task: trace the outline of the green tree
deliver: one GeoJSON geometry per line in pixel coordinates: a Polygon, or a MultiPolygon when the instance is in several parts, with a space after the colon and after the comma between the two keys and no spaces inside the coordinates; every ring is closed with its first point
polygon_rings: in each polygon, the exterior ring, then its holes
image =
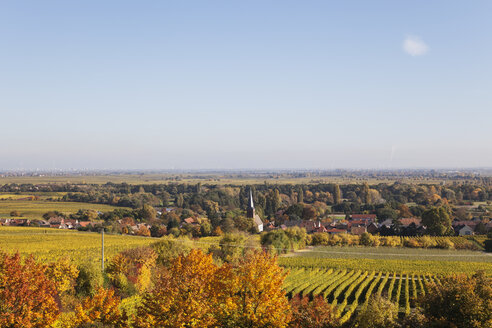
{"type": "Polygon", "coordinates": [[[155,209],[151,206],[146,204],[144,204],[140,211],[140,216],[145,220],[155,219],[157,215],[157,213],[155,209]]]}
{"type": "Polygon", "coordinates": [[[338,184],[336,184],[334,185],[334,189],[333,196],[335,205],[336,204],[340,204],[342,199],[342,196],[340,188],[338,184]]]}
{"type": "Polygon", "coordinates": [[[380,296],[376,296],[371,298],[369,302],[367,307],[363,308],[356,317],[354,327],[361,328],[386,328],[397,327],[398,311],[398,306],[390,301],[380,296]]]}
{"type": "Polygon", "coordinates": [[[448,235],[452,233],[451,219],[447,211],[444,207],[435,207],[425,211],[422,215],[422,224],[427,227],[427,233],[431,235],[438,236],[448,235]]]}

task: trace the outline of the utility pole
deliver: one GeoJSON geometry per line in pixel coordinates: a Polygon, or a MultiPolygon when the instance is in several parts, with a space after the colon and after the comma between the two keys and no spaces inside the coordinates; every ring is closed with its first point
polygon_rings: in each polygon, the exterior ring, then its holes
{"type": "Polygon", "coordinates": [[[102,270],[104,273],[104,227],[102,230],[102,241],[101,239],[102,244],[102,248],[101,261],[102,270]]]}

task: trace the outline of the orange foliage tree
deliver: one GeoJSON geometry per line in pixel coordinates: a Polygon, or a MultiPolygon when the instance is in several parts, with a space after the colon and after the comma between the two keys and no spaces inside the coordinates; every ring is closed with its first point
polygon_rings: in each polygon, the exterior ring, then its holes
{"type": "Polygon", "coordinates": [[[99,288],[93,297],[88,297],[80,304],[76,306],[74,319],[73,319],[72,324],[77,327],[83,325],[96,324],[98,323],[115,327],[124,327],[124,316],[121,315],[119,308],[120,302],[120,298],[115,295],[114,290],[110,289],[99,288]]]}
{"type": "Polygon", "coordinates": [[[55,298],[57,291],[54,283],[45,275],[45,267],[35,262],[34,257],[29,257],[23,262],[18,254],[12,255],[0,253],[0,327],[10,327],[14,328],[19,327],[29,328],[34,327],[47,327],[54,323],[59,315],[59,308],[55,298]]]}
{"type": "Polygon", "coordinates": [[[308,297],[302,297],[296,296],[291,301],[292,313],[292,320],[289,327],[296,328],[322,328],[339,327],[339,321],[337,317],[336,312],[332,306],[321,296],[317,296],[311,302],[308,297]]]}

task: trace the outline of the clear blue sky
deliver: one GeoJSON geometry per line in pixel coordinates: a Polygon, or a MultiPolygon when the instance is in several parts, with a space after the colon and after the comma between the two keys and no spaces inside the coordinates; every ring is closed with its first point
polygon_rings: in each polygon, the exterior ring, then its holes
{"type": "Polygon", "coordinates": [[[38,168],[175,168],[186,169],[215,168],[327,168],[467,167],[492,166],[492,1],[264,1],[111,1],[107,0],[41,1],[3,0],[0,4],[0,169],[38,168]]]}

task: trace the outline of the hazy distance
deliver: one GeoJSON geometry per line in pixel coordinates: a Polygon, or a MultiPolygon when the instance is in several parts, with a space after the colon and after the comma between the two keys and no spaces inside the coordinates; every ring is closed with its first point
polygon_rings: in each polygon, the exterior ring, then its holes
{"type": "Polygon", "coordinates": [[[492,26],[490,1],[415,1],[411,2],[375,1],[328,2],[324,1],[249,1],[245,2],[185,1],[3,1],[0,10],[0,169],[105,168],[123,169],[304,168],[492,167],[492,136],[490,132],[492,117],[492,26]]]}

